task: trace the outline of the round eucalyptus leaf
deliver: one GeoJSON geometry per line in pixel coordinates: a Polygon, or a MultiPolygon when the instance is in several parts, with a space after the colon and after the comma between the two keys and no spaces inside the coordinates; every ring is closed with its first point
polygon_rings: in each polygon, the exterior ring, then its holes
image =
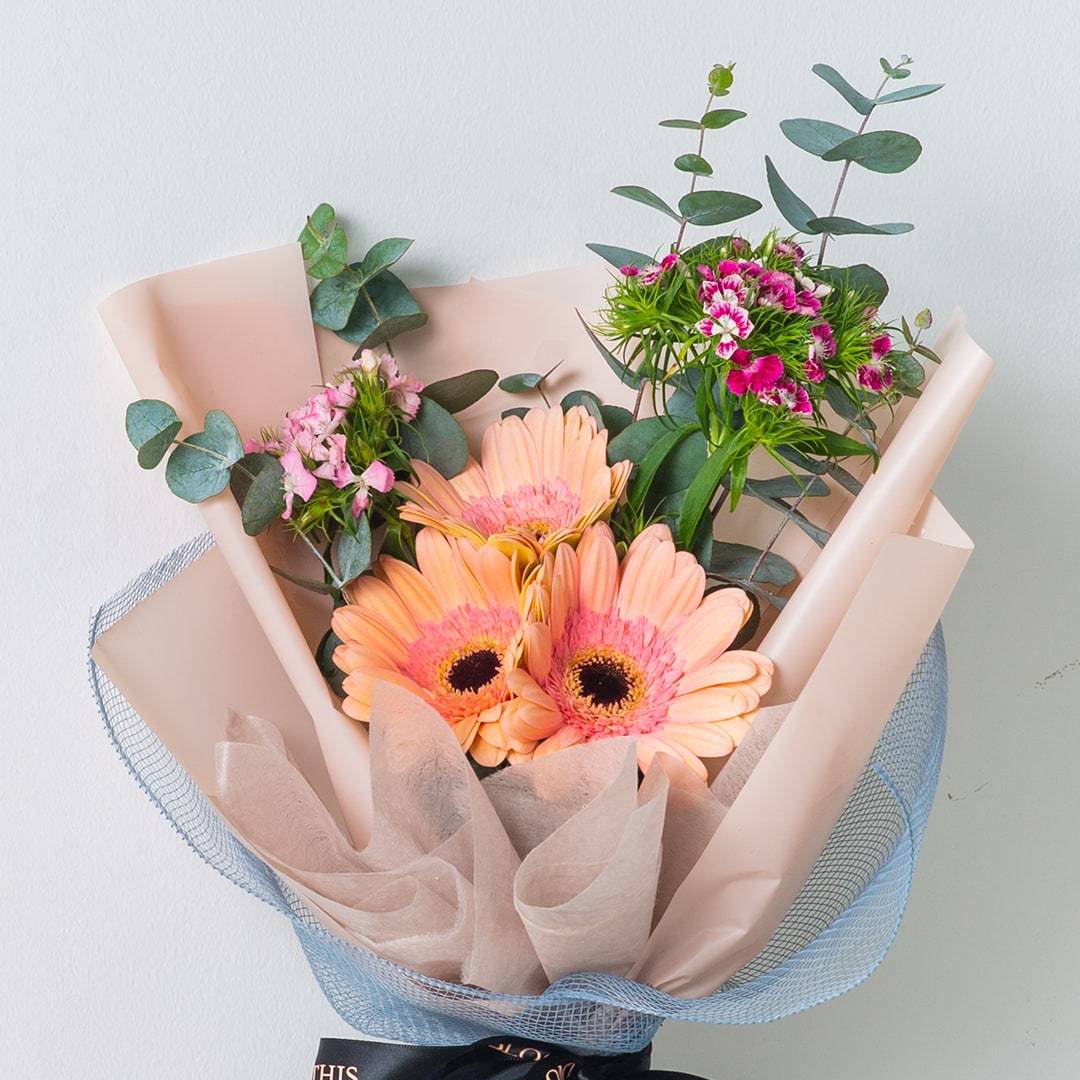
{"type": "Polygon", "coordinates": [[[338,575],[346,584],[358,577],[370,567],[372,556],[372,537],[369,518],[365,514],[356,519],[353,531],[342,529],[338,539],[336,549],[338,575]]]}
{"type": "Polygon", "coordinates": [[[564,396],[560,404],[564,413],[573,407],[578,406],[583,407],[595,421],[598,430],[603,430],[605,426],[602,410],[602,405],[598,397],[590,391],[584,390],[574,390],[564,396]]]}
{"type": "Polygon", "coordinates": [[[897,235],[907,233],[915,229],[911,223],[901,222],[892,222],[872,224],[865,224],[856,220],[839,216],[828,216],[811,219],[808,224],[812,231],[834,235],[897,235]]]}
{"type": "Polygon", "coordinates": [[[754,198],[731,192],[711,190],[691,193],[683,196],[679,203],[680,212],[691,223],[697,225],[714,225],[742,218],[760,209],[762,204],[754,198]]]}
{"type": "Polygon", "coordinates": [[[260,534],[284,513],[285,501],[282,480],[284,472],[279,460],[270,454],[262,453],[252,453],[244,456],[231,469],[230,487],[241,509],[242,522],[245,533],[252,536],[260,534]]]}
{"type": "Polygon", "coordinates": [[[633,421],[633,414],[627,409],[621,406],[602,404],[600,408],[605,427],[609,434],[609,439],[613,439],[629,426],[633,421]]]}
{"type": "Polygon", "coordinates": [[[921,143],[915,138],[903,132],[884,130],[869,132],[852,137],[833,146],[820,155],[824,161],[850,161],[874,172],[892,174],[904,171],[917,161],[922,151],[921,143]]]}
{"type": "Polygon", "coordinates": [[[229,466],[213,446],[213,439],[205,432],[199,432],[188,437],[175,448],[169,458],[166,467],[166,482],[170,490],[180,498],[193,503],[199,503],[221,492],[228,485],[230,477],[229,466]]]}
{"type": "Polygon", "coordinates": [[[585,245],[587,249],[598,255],[611,265],[617,268],[628,265],[643,268],[655,262],[650,256],[633,250],[615,246],[596,243],[589,243],[585,245]]]}
{"type": "Polygon", "coordinates": [[[532,372],[509,375],[498,382],[499,388],[505,392],[513,394],[525,393],[536,389],[543,380],[544,375],[532,372]]]}
{"type": "Polygon", "coordinates": [[[428,384],[423,391],[423,396],[435,401],[450,413],[460,412],[474,404],[485,396],[495,385],[498,379],[498,373],[489,369],[478,369],[428,384]]]}
{"type": "Polygon", "coordinates": [[[242,439],[234,423],[226,413],[220,410],[210,410],[205,417],[203,434],[207,440],[207,446],[222,456],[225,466],[230,466],[244,455],[242,439]]]}
{"type": "Polygon", "coordinates": [[[681,221],[680,215],[675,212],[663,199],[647,189],[636,185],[624,185],[612,189],[613,193],[650,207],[663,213],[677,221],[681,221]]]}
{"type": "Polygon", "coordinates": [[[690,153],[681,155],[675,159],[674,164],[677,169],[700,176],[711,176],[714,170],[707,160],[697,154],[690,153]]]}
{"type": "Polygon", "coordinates": [[[745,112],[733,109],[716,109],[705,113],[700,122],[700,127],[707,129],[720,129],[746,116],[745,112]]]}
{"type": "Polygon", "coordinates": [[[401,428],[401,446],[409,456],[429,463],[448,479],[454,477],[463,470],[468,460],[468,446],[463,429],[450,413],[434,400],[422,397],[420,410],[412,423],[401,428]]]}
{"type": "Polygon", "coordinates": [[[363,348],[374,348],[405,332],[418,328],[426,323],[427,317],[401,280],[389,270],[383,270],[364,285],[347,324],[338,332],[341,337],[363,348]]]}
{"type": "Polygon", "coordinates": [[[336,331],[343,329],[346,325],[359,295],[360,283],[350,270],[321,281],[312,292],[310,299],[313,320],[317,325],[336,331]]]}
{"type": "Polygon", "coordinates": [[[181,422],[172,406],[162,401],[154,399],[141,399],[130,404],[126,410],[125,424],[127,436],[138,452],[138,464],[145,469],[153,469],[160,463],[181,428],[181,422]]]}
{"type": "Polygon", "coordinates": [[[794,118],[781,121],[780,126],[783,133],[792,143],[811,154],[820,157],[838,145],[856,136],[855,131],[840,125],[825,121],[806,118],[794,118]]]}

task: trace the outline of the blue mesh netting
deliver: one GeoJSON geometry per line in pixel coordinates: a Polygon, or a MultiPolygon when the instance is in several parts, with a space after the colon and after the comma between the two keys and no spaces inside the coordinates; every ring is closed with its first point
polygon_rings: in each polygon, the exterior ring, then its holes
{"type": "MultiPolygon", "coordinates": [[[[584,972],[560,979],[539,996],[510,996],[424,977],[332,936],[263,862],[247,850],[234,836],[186,773],[91,659],[90,674],[96,700],[114,745],[144,791],[192,848],[220,874],[288,916],[318,982],[334,1009],[355,1029],[370,1036],[416,1044],[465,1044],[493,1034],[515,1035],[602,1053],[624,1053],[646,1045],[666,1018],[713,1023],[753,1023],[777,1019],[842,994],[863,980],[882,959],[898,929],[936,785],[945,732],[947,673],[943,638],[939,626],[929,641],[852,796],[802,891],[765,949],[715,993],[695,1000],[680,999],[622,977],[584,972]]],[[[206,534],[178,548],[106,603],[92,620],[91,643],[148,596],[213,546],[206,534]]]]}

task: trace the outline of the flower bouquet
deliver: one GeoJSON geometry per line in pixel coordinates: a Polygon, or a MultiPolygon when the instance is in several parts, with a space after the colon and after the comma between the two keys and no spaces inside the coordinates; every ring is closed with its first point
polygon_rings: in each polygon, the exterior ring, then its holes
{"type": "Polygon", "coordinates": [[[992,367],[955,315],[933,349],[924,340],[931,314],[885,322],[886,280],[872,266],[825,263],[832,237],[905,233],[908,223],[863,224],[836,213],[851,166],[887,174],[913,165],[922,148],[910,134],[866,128],[879,109],[941,88],[907,85],[911,60],[904,56],[869,98],[824,64],[813,68],[862,118],[857,130],[806,118],[782,123],[787,139],[841,170],[828,215],[817,215],[766,160],[766,185],[793,232],[754,239],[715,230],[762,208],[756,198],[706,187],[705,136],[746,116],[715,104],[733,89],[733,64],[711,70],[703,115],[661,125],[693,132],[695,150],[674,160],[689,188],[675,207],[641,186],[613,190],[674,219],[672,244],[660,254],[590,243],[601,262],[519,278],[410,290],[393,270],[412,241],[382,239],[352,262],[345,228],[325,203],[308,217],[297,243],[150,278],[109,297],[101,314],[143,397],[127,408],[127,431],[144,469],[164,465],[169,489],[201,507],[210,532],[176,551],[99,611],[92,630],[91,678],[112,738],[150,796],[208,863],[288,916],[331,1003],[360,1033],[410,1047],[325,1039],[316,1076],[628,1076],[648,1069],[648,1043],[665,1017],[736,1023],[776,1018],[849,989],[874,967],[895,933],[933,791],[943,732],[945,668],[938,618],[972,546],[930,490],[992,367]],[[712,229],[691,245],[688,226],[712,229]]]}

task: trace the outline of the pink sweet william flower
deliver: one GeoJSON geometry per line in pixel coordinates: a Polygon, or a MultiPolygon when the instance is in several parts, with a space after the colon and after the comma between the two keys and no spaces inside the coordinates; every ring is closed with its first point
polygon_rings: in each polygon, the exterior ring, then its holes
{"type": "Polygon", "coordinates": [[[768,405],[786,408],[795,415],[810,415],[813,411],[808,392],[804,387],[800,386],[791,378],[783,378],[776,382],[774,387],[759,395],[759,400],[768,405]]]}
{"type": "Polygon", "coordinates": [[[758,280],[760,290],[757,299],[757,305],[765,307],[776,307],[788,311],[795,311],[798,306],[793,277],[781,271],[768,270],[761,273],[758,280]]]}
{"type": "Polygon", "coordinates": [[[779,355],[769,354],[753,358],[747,349],[737,349],[732,356],[732,367],[727,376],[726,382],[727,390],[739,397],[748,391],[760,395],[769,391],[784,375],[784,367],[779,355]]]}
{"type": "Polygon", "coordinates": [[[858,382],[864,388],[875,393],[880,393],[892,386],[893,380],[893,374],[891,368],[887,365],[877,363],[861,364],[857,371],[858,382]]]}
{"type": "Polygon", "coordinates": [[[823,321],[811,327],[811,336],[812,340],[811,347],[814,355],[821,360],[830,359],[835,355],[836,349],[835,339],[831,325],[827,322],[823,321]]]}
{"type": "Polygon", "coordinates": [[[745,264],[729,259],[721,261],[717,266],[716,271],[717,275],[721,277],[725,277],[740,273],[742,268],[745,264]]]}
{"type": "Polygon", "coordinates": [[[346,458],[346,444],[344,435],[332,435],[321,445],[316,447],[314,455],[322,463],[313,471],[316,477],[329,480],[336,488],[341,489],[357,480],[346,458]]]}
{"type": "Polygon", "coordinates": [[[285,496],[285,510],[281,517],[287,521],[292,515],[294,498],[298,496],[302,501],[307,501],[315,491],[318,482],[316,476],[306,468],[300,453],[294,445],[280,459],[284,472],[282,479],[282,485],[285,496]]]}
{"type": "Polygon", "coordinates": [[[355,403],[357,395],[356,387],[351,378],[346,378],[342,382],[327,386],[324,392],[327,401],[332,407],[346,409],[350,408],[355,403]]]}
{"type": "Polygon", "coordinates": [[[796,298],[796,306],[794,310],[796,314],[804,315],[815,316],[821,311],[821,301],[810,292],[804,290],[797,293],[796,298]]]}
{"type": "Polygon", "coordinates": [[[361,475],[360,480],[370,488],[382,493],[388,493],[394,485],[395,479],[393,471],[382,462],[376,461],[370,464],[361,475]]]}
{"type": "Polygon", "coordinates": [[[641,273],[641,283],[648,286],[654,284],[666,273],[675,267],[678,262],[678,254],[670,253],[661,259],[659,263],[651,264],[641,273]]]}
{"type": "Polygon", "coordinates": [[[719,339],[716,345],[716,354],[724,359],[729,359],[738,347],[737,340],[748,337],[753,329],[753,324],[746,309],[734,302],[723,300],[710,305],[706,310],[708,316],[696,324],[696,328],[706,337],[719,339]]]}
{"type": "Polygon", "coordinates": [[[371,503],[371,490],[385,493],[391,490],[395,482],[394,473],[384,464],[375,460],[363,472],[358,479],[358,486],[351,505],[351,511],[354,518],[358,518],[367,510],[371,503]]]}
{"type": "Polygon", "coordinates": [[[667,272],[671,270],[677,265],[679,258],[676,253],[669,253],[660,260],[660,268],[663,272],[667,272]]]}
{"type": "Polygon", "coordinates": [[[804,374],[807,380],[815,384],[824,381],[827,373],[825,367],[817,357],[812,344],[809,348],[808,357],[804,365],[804,374]]]}
{"type": "Polygon", "coordinates": [[[761,264],[755,261],[740,260],[736,265],[738,271],[745,275],[753,277],[760,277],[765,271],[761,264]]]}
{"type": "Polygon", "coordinates": [[[805,250],[799,245],[785,240],[781,240],[776,242],[774,250],[779,255],[791,258],[797,264],[801,263],[805,257],[805,250]]]}
{"type": "Polygon", "coordinates": [[[872,361],[881,361],[892,349],[892,344],[890,336],[886,333],[880,335],[872,340],[871,345],[871,355],[872,361]]]}
{"type": "Polygon", "coordinates": [[[634,265],[629,264],[620,265],[619,271],[624,277],[631,278],[638,276],[640,272],[640,268],[634,265]]]}
{"type": "Polygon", "coordinates": [[[387,354],[380,359],[380,373],[391,393],[391,400],[408,419],[414,419],[421,405],[420,394],[425,384],[410,374],[403,376],[393,357],[387,354]]]}
{"type": "Polygon", "coordinates": [[[748,293],[747,287],[741,276],[736,273],[704,282],[699,291],[699,297],[704,305],[708,306],[721,301],[725,301],[737,304],[741,306],[745,304],[748,293]]]}

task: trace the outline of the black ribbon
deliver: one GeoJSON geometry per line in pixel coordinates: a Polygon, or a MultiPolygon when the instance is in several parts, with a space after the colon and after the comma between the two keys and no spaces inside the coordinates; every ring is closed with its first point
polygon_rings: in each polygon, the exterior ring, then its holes
{"type": "Polygon", "coordinates": [[[496,1037],[479,1041],[467,1047],[424,1047],[340,1039],[322,1039],[310,1080],[705,1080],[687,1073],[650,1069],[651,1045],[640,1051],[616,1056],[583,1054],[545,1043],[506,1037],[496,1037]]]}

